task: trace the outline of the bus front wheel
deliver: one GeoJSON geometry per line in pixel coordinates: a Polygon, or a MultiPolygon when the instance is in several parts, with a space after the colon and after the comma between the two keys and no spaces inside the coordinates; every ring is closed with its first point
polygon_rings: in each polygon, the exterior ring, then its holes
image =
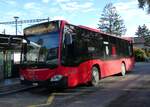
{"type": "Polygon", "coordinates": [[[98,87],[99,83],[99,77],[100,79],[99,73],[99,69],[98,68],[94,66],[93,68],[92,66],[92,75],[91,84],[96,87],[98,87]]]}

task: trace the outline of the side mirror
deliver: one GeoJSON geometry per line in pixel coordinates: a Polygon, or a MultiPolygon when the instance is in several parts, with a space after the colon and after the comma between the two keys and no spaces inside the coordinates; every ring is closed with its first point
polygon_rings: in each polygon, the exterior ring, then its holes
{"type": "Polygon", "coordinates": [[[68,33],[67,34],[66,32],[65,37],[64,43],[67,45],[73,44],[72,43],[73,39],[72,41],[72,35],[68,33]]]}

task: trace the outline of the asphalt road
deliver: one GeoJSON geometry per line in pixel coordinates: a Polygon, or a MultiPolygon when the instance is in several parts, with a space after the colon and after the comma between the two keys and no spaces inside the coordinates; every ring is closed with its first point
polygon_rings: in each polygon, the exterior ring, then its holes
{"type": "Polygon", "coordinates": [[[36,88],[32,89],[22,92],[11,94],[3,96],[0,96],[0,107],[150,107],[150,63],[137,63],[133,71],[129,73],[124,77],[118,75],[105,78],[100,81],[99,86],[97,88],[89,86],[84,85],[76,87],[77,88],[63,90],[59,91],[53,91],[43,88],[36,88]]]}

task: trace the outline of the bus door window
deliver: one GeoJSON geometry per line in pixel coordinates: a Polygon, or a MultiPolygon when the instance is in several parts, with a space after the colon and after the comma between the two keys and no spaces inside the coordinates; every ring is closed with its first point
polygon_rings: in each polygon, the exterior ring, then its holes
{"type": "Polygon", "coordinates": [[[72,62],[73,58],[74,59],[75,54],[74,51],[75,53],[74,46],[74,38],[73,40],[74,35],[74,31],[72,30],[74,30],[73,26],[69,25],[65,25],[63,35],[63,40],[62,55],[62,61],[63,65],[65,63],[66,64],[67,62],[67,64],[71,62],[72,62]]]}
{"type": "Polygon", "coordinates": [[[71,33],[66,33],[65,36],[65,40],[64,41],[66,50],[67,48],[67,53],[71,53],[69,54],[68,58],[69,56],[72,57],[72,56],[69,55],[74,55],[73,54],[73,50],[72,37],[71,33]]]}
{"type": "Polygon", "coordinates": [[[65,37],[64,42],[66,46],[68,46],[72,44],[72,37],[71,33],[67,32],[65,35],[65,37]]]}

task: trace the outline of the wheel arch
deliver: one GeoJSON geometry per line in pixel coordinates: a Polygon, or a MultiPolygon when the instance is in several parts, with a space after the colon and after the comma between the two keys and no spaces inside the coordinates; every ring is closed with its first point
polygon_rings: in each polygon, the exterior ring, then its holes
{"type": "Polygon", "coordinates": [[[122,61],[121,65],[121,73],[120,74],[124,77],[126,74],[127,70],[125,61],[122,61]],[[123,70],[122,66],[124,66],[124,68],[123,70]]]}
{"type": "Polygon", "coordinates": [[[126,70],[126,65],[125,61],[122,61],[121,64],[123,63],[125,67],[126,70]]]}
{"type": "Polygon", "coordinates": [[[93,68],[94,67],[98,68],[99,74],[99,79],[101,79],[101,68],[99,64],[95,64],[91,67],[93,68]]]}

